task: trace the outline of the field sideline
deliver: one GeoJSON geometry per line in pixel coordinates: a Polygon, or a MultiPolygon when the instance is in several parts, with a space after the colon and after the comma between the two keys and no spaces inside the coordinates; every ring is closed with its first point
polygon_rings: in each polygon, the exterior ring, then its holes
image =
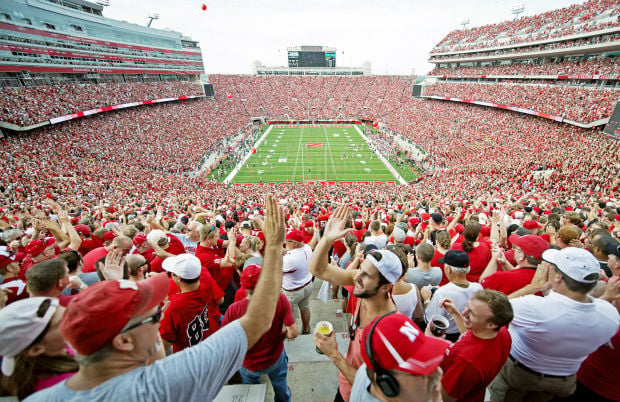
{"type": "Polygon", "coordinates": [[[270,132],[232,180],[232,183],[268,183],[333,182],[361,182],[386,181],[397,182],[395,177],[369,147],[354,125],[344,125],[303,125],[297,126],[273,125],[270,132]]]}

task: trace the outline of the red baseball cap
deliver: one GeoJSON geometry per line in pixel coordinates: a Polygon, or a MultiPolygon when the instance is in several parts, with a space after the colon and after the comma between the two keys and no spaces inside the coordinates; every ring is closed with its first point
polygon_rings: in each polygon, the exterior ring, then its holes
{"type": "Polygon", "coordinates": [[[421,215],[421,219],[424,221],[428,221],[431,217],[432,216],[428,213],[422,213],[421,215]]]}
{"type": "Polygon", "coordinates": [[[543,228],[542,227],[542,225],[540,225],[537,221],[533,220],[530,220],[523,222],[522,226],[526,229],[530,230],[543,228]]]}
{"type": "Polygon", "coordinates": [[[303,242],[304,241],[304,237],[303,232],[297,229],[292,229],[286,236],[286,240],[290,240],[299,242],[303,242]]]}
{"type": "Polygon", "coordinates": [[[260,274],[261,270],[261,266],[257,264],[251,264],[245,267],[243,271],[240,279],[243,289],[248,290],[253,290],[257,284],[260,274]]]}
{"type": "Polygon", "coordinates": [[[25,249],[26,253],[34,257],[38,256],[40,254],[48,247],[55,243],[55,238],[47,238],[43,240],[38,239],[30,242],[26,245],[25,249]]]}
{"type": "Polygon", "coordinates": [[[458,224],[454,226],[456,227],[454,228],[457,233],[463,233],[464,231],[464,226],[462,224],[458,224]]]}
{"type": "Polygon", "coordinates": [[[104,241],[110,241],[115,240],[113,239],[117,237],[117,234],[113,231],[107,231],[109,232],[105,232],[102,237],[104,241]]]}
{"type": "Polygon", "coordinates": [[[133,245],[136,247],[140,247],[143,243],[147,241],[147,240],[146,236],[142,234],[139,234],[135,236],[133,240],[133,245]]]}
{"type": "Polygon", "coordinates": [[[26,254],[21,252],[15,253],[7,246],[0,246],[0,268],[4,268],[13,262],[20,262],[25,258],[26,254]]]}
{"type": "Polygon", "coordinates": [[[85,236],[90,236],[91,232],[91,230],[87,225],[81,224],[79,224],[75,226],[75,231],[76,229],[77,233],[81,234],[85,236]]]}
{"type": "Polygon", "coordinates": [[[127,324],[134,317],[141,315],[159,304],[168,295],[169,283],[167,273],[162,272],[143,281],[135,282],[128,280],[109,280],[95,283],[75,296],[66,309],[60,325],[60,330],[63,337],[79,355],[86,355],[96,352],[108,344],[127,324]]]}
{"type": "Polygon", "coordinates": [[[367,367],[376,370],[369,358],[366,350],[367,340],[370,330],[374,327],[371,339],[370,345],[374,362],[384,370],[396,370],[415,375],[427,376],[434,372],[441,363],[450,344],[451,343],[443,339],[426,336],[411,319],[400,313],[394,313],[386,316],[379,317],[365,326],[361,340],[362,347],[361,351],[362,357],[367,367]]]}
{"type": "Polygon", "coordinates": [[[511,234],[508,239],[511,244],[515,245],[521,249],[525,254],[534,258],[538,260],[542,260],[542,254],[545,250],[549,249],[549,244],[545,240],[538,236],[533,235],[519,236],[515,234],[511,234]]]}

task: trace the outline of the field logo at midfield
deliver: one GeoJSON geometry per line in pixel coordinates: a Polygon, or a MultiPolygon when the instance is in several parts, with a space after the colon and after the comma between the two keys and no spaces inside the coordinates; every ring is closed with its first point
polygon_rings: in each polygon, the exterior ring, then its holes
{"type": "Polygon", "coordinates": [[[319,143],[307,143],[305,144],[307,148],[313,147],[317,147],[321,148],[323,147],[323,143],[321,142],[317,142],[319,143]]]}

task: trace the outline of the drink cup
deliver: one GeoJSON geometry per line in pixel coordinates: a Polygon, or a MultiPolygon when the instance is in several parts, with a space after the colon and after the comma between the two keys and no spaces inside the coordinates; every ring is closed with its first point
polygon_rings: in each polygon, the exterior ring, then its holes
{"type": "MultiPolygon", "coordinates": [[[[317,332],[322,335],[326,336],[330,336],[331,335],[333,331],[333,327],[331,323],[327,321],[321,321],[316,324],[315,328],[315,332],[317,332]]],[[[315,346],[316,353],[323,354],[323,353],[319,348],[315,346]]]]}
{"type": "Polygon", "coordinates": [[[440,337],[445,334],[445,332],[449,325],[448,319],[441,315],[437,314],[431,317],[429,324],[431,333],[436,336],[440,337]]]}

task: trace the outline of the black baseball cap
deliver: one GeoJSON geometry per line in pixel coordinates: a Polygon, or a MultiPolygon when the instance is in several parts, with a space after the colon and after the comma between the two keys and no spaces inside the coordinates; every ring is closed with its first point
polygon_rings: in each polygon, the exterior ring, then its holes
{"type": "Polygon", "coordinates": [[[444,256],[444,257],[439,259],[438,263],[442,264],[446,264],[452,267],[461,268],[465,268],[469,267],[469,258],[467,253],[463,251],[459,250],[448,250],[444,256]]]}

